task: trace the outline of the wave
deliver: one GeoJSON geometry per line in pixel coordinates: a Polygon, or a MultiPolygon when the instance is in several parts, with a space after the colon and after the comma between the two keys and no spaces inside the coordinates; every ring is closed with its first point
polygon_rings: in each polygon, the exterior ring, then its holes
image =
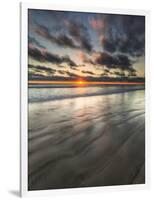
{"type": "MultiPolygon", "coordinates": [[[[29,95],[28,99],[29,103],[41,102],[48,101],[60,100],[74,98],[87,97],[94,96],[107,95],[111,95],[113,94],[124,93],[138,90],[142,90],[146,89],[142,86],[136,86],[134,87],[115,87],[108,89],[110,88],[105,88],[104,90],[100,90],[92,92],[87,91],[83,93],[70,93],[72,92],[67,93],[59,92],[59,94],[55,94],[51,93],[52,94],[44,93],[39,93],[35,94],[35,91],[32,91],[33,94],[28,93],[30,94],[29,95]]],[[[43,88],[39,89],[42,90],[42,89],[43,88]]],[[[52,90],[54,89],[49,89],[52,90]]],[[[59,89],[60,90],[60,87],[59,89]]]]}

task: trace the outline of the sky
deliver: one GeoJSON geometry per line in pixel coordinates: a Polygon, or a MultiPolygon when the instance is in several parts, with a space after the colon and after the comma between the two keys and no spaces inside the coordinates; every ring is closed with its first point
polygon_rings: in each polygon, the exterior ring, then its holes
{"type": "Polygon", "coordinates": [[[95,81],[109,80],[115,78],[126,79],[140,78],[145,76],[145,16],[125,15],[81,12],[59,11],[45,10],[29,9],[28,14],[28,76],[29,80],[60,80],[64,81],[69,80],[77,80],[79,79],[95,81]]]}

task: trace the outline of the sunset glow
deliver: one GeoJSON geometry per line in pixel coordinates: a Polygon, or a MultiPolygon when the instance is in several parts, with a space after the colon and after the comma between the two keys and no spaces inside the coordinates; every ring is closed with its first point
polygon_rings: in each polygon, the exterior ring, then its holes
{"type": "Polygon", "coordinates": [[[39,80],[31,80],[27,82],[29,83],[27,84],[32,85],[40,85],[38,84],[47,85],[53,85],[51,84],[61,85],[65,84],[70,85],[74,84],[75,85],[143,85],[146,83],[142,82],[96,82],[98,81],[93,82],[87,81],[47,81],[41,80],[43,81],[39,80]]]}
{"type": "Polygon", "coordinates": [[[76,82],[78,83],[77,84],[81,85],[85,84],[85,82],[81,80],[76,82]]]}

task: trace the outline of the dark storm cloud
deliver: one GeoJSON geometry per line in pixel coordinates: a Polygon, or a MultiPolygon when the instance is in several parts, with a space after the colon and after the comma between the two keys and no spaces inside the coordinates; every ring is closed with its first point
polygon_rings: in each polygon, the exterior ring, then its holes
{"type": "Polygon", "coordinates": [[[113,56],[105,52],[99,52],[96,57],[95,59],[95,63],[101,65],[111,68],[115,68],[115,64],[114,66],[115,63],[115,61],[113,57],[113,56]]]}
{"type": "Polygon", "coordinates": [[[72,37],[71,39],[70,37],[66,35],[61,33],[61,34],[56,37],[55,36],[53,42],[54,42],[60,46],[74,48],[78,48],[75,44],[73,40],[72,41],[72,37]]]}
{"type": "Polygon", "coordinates": [[[104,73],[100,74],[100,77],[107,77],[108,75],[108,73],[102,72],[104,73]]]}
{"type": "MultiPolygon", "coordinates": [[[[90,41],[87,29],[81,24],[75,23],[71,21],[65,21],[65,27],[68,34],[60,32],[59,34],[52,34],[49,29],[44,26],[37,24],[35,31],[37,34],[54,43],[58,45],[59,46],[71,48],[76,49],[81,49],[91,53],[92,49],[92,45],[90,43],[90,41]]],[[[54,29],[55,31],[55,28],[54,29]]]]}
{"type": "Polygon", "coordinates": [[[130,72],[129,72],[128,76],[131,77],[136,77],[137,76],[136,72],[132,72],[134,71],[130,72]]]}
{"type": "MultiPolygon", "coordinates": [[[[70,66],[70,69],[78,71],[79,69],[78,70],[77,66],[70,66]]],[[[80,66],[79,64],[78,67],[80,66]]]]}
{"type": "Polygon", "coordinates": [[[30,47],[29,46],[28,51],[29,56],[38,61],[43,62],[50,62],[56,64],[66,63],[70,66],[76,66],[75,62],[70,59],[69,56],[64,56],[60,57],[60,56],[56,54],[51,54],[53,53],[46,51],[48,50],[42,51],[39,49],[34,47],[30,47]]]}
{"type": "Polygon", "coordinates": [[[35,30],[36,33],[41,36],[47,39],[52,40],[53,38],[50,34],[50,33],[48,29],[49,28],[47,28],[44,26],[37,24],[36,23],[37,26],[35,30]]]}
{"type": "Polygon", "coordinates": [[[70,37],[66,35],[61,33],[58,35],[57,36],[50,33],[49,29],[44,26],[37,24],[37,29],[36,27],[35,32],[39,35],[52,42],[60,46],[72,48],[78,48],[75,44],[71,37],[70,37]]]}
{"type": "Polygon", "coordinates": [[[65,72],[69,77],[73,78],[77,78],[80,77],[76,74],[68,71],[65,72]]]}
{"type": "Polygon", "coordinates": [[[57,70],[52,69],[47,67],[41,66],[28,65],[28,78],[29,80],[33,79],[31,80],[36,79],[46,79],[47,77],[51,77],[49,78],[53,77],[56,71],[57,70]]]}
{"type": "Polygon", "coordinates": [[[135,70],[132,66],[134,62],[135,61],[131,60],[129,56],[125,54],[118,53],[114,54],[110,53],[103,51],[105,52],[95,52],[95,50],[91,56],[92,57],[87,57],[83,52],[79,52],[78,56],[84,63],[93,65],[93,67],[98,68],[100,68],[102,65],[104,73],[108,73],[109,71],[109,69],[119,69],[131,72],[135,72],[135,70]]]}
{"type": "Polygon", "coordinates": [[[102,37],[100,38],[103,48],[107,51],[112,53],[115,52],[119,52],[129,54],[130,56],[134,56],[136,57],[144,55],[145,47],[145,17],[143,16],[139,16],[115,15],[113,18],[113,15],[109,15],[105,17],[105,25],[104,32],[102,32],[102,37]]]}
{"type": "Polygon", "coordinates": [[[95,75],[93,72],[89,71],[88,71],[82,70],[84,71],[80,71],[85,74],[95,75]]]}
{"type": "Polygon", "coordinates": [[[68,29],[69,34],[73,37],[72,38],[80,44],[80,48],[87,51],[87,52],[91,52],[92,50],[92,46],[90,40],[90,39],[87,28],[83,25],[83,24],[71,21],[65,21],[65,24],[68,29]]]}
{"type": "Polygon", "coordinates": [[[108,69],[104,69],[104,73],[109,73],[111,71],[108,69]]]}
{"type": "Polygon", "coordinates": [[[86,57],[83,57],[82,61],[85,63],[92,65],[95,65],[94,61],[90,58],[85,56],[86,57]]]}
{"type": "Polygon", "coordinates": [[[78,75],[74,73],[70,72],[67,70],[57,70],[58,73],[62,75],[67,75],[71,77],[71,76],[74,77],[78,77],[78,75]]]}
{"type": "Polygon", "coordinates": [[[123,72],[114,71],[116,72],[112,73],[116,75],[116,76],[125,77],[125,73],[123,72]]]}
{"type": "Polygon", "coordinates": [[[30,69],[33,69],[37,71],[38,70],[41,72],[46,72],[52,74],[53,74],[57,71],[56,70],[48,67],[42,66],[37,65],[37,66],[32,65],[28,65],[29,70],[30,69]]]}
{"type": "Polygon", "coordinates": [[[58,73],[64,75],[66,74],[66,71],[64,70],[57,70],[58,73]]]}
{"type": "Polygon", "coordinates": [[[111,76],[112,72],[108,69],[103,69],[103,73],[102,73],[99,75],[103,77],[104,76],[108,76],[110,74],[111,76]]]}
{"type": "Polygon", "coordinates": [[[31,80],[35,80],[33,79],[38,80],[42,80],[40,79],[45,80],[47,76],[46,76],[42,74],[37,74],[33,72],[28,72],[28,79],[31,80]]]}
{"type": "Polygon", "coordinates": [[[62,59],[62,61],[66,63],[71,67],[76,67],[77,66],[75,62],[68,57],[70,56],[63,56],[62,59]]]}
{"type": "Polygon", "coordinates": [[[129,58],[128,56],[121,54],[117,54],[113,55],[106,52],[99,52],[96,57],[95,60],[95,64],[101,65],[106,67],[110,69],[114,69],[117,68],[122,70],[131,71],[135,71],[135,70],[132,66],[133,63],[132,62],[129,58]]]}
{"type": "Polygon", "coordinates": [[[28,36],[28,44],[31,45],[35,45],[40,48],[46,49],[46,47],[41,44],[40,45],[40,41],[39,43],[35,38],[28,36]]]}

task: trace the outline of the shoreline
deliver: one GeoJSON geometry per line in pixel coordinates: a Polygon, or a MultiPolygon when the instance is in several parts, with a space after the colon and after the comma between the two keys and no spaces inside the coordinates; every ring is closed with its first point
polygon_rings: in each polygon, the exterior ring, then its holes
{"type": "MultiPolygon", "coordinates": [[[[37,100],[39,101],[34,100],[36,101],[29,101],[29,100],[28,98],[28,103],[41,103],[49,101],[63,100],[68,99],[80,98],[85,97],[101,96],[110,95],[118,94],[122,93],[133,92],[141,90],[145,90],[145,88],[137,88],[133,89],[133,88],[131,89],[124,90],[122,91],[123,90],[118,91],[106,92],[108,91],[101,93],[103,92],[97,93],[85,94],[81,94],[65,96],[57,97],[48,99],[44,99],[41,101],[37,100]]],[[[38,89],[40,89],[39,87],[38,89]]]]}

